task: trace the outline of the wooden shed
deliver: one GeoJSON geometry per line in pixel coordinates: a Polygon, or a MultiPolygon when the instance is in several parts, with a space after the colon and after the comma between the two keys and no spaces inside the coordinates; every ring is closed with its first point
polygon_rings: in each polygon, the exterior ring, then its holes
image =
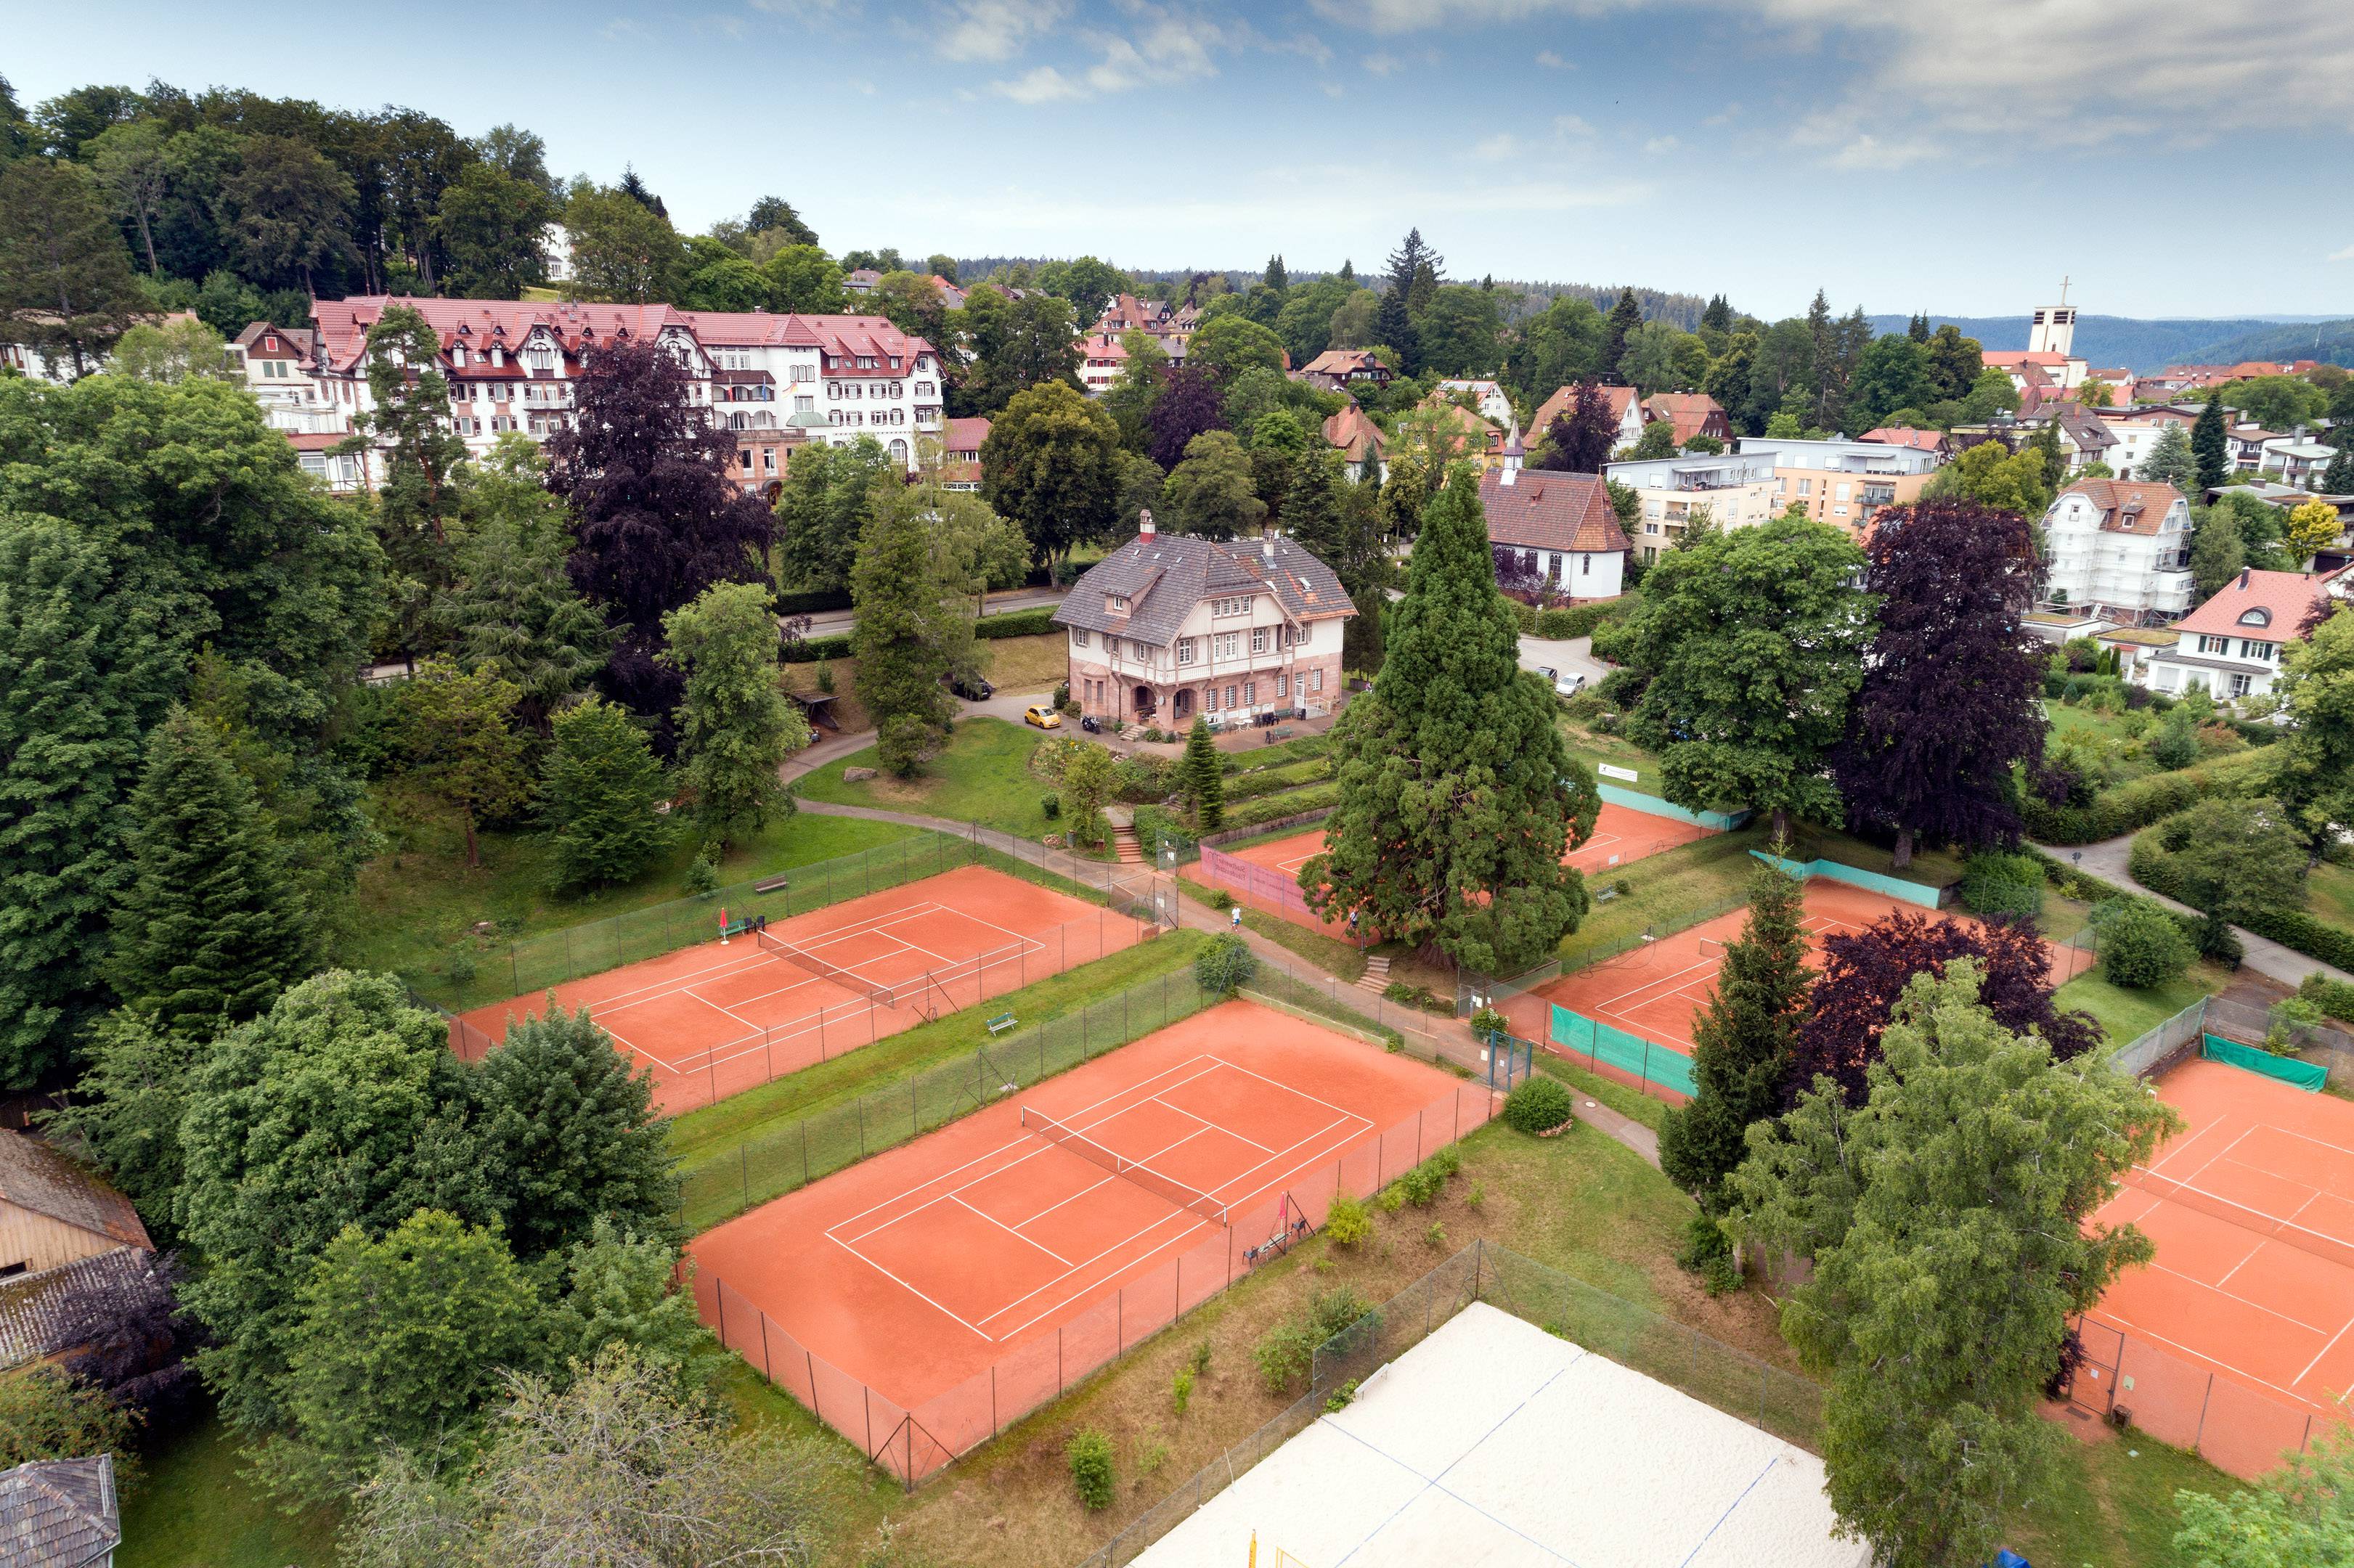
{"type": "Polygon", "coordinates": [[[0,1131],[0,1277],[41,1272],[126,1245],[152,1251],[151,1240],[131,1202],[90,1171],[31,1137],[15,1131],[0,1131]]]}

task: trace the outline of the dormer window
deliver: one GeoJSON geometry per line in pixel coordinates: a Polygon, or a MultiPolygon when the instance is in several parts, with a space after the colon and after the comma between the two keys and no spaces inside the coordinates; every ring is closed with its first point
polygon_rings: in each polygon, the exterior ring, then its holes
{"type": "Polygon", "coordinates": [[[491,350],[491,360],[493,366],[503,366],[504,361],[504,346],[494,344],[491,350]]]}
{"type": "Polygon", "coordinates": [[[1130,600],[1129,596],[1121,594],[1108,594],[1107,599],[1107,613],[1124,615],[1129,614],[1130,608],[1130,600]]]}
{"type": "Polygon", "coordinates": [[[2271,624],[2272,615],[2268,609],[2262,607],[2254,607],[2243,613],[2238,619],[2238,624],[2263,627],[2271,624]]]}
{"type": "Polygon", "coordinates": [[[454,366],[461,369],[465,367],[467,361],[465,345],[460,344],[452,347],[452,362],[454,366]]]}

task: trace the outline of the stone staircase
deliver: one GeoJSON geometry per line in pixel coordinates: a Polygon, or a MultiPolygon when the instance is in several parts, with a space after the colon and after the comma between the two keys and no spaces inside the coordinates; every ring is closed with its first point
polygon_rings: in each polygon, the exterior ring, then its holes
{"type": "Polygon", "coordinates": [[[1359,988],[1375,995],[1383,993],[1390,982],[1389,976],[1391,960],[1388,957],[1368,955],[1364,971],[1354,984],[1359,988]]]}
{"type": "Polygon", "coordinates": [[[1123,864],[1140,863],[1146,859],[1132,822],[1115,825],[1113,832],[1113,845],[1117,861],[1123,864]]]}

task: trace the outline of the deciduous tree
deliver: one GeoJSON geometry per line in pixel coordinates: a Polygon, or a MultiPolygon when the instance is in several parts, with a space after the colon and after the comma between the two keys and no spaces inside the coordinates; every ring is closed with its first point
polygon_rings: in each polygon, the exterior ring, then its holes
{"type": "Polygon", "coordinates": [[[484,819],[498,820],[519,812],[530,800],[531,779],[525,764],[525,741],[513,722],[521,690],[487,665],[468,674],[445,660],[422,662],[398,691],[398,724],[407,777],[415,786],[458,814],[462,826],[470,869],[481,866],[476,826],[484,819]]]}
{"type": "Polygon", "coordinates": [[[924,754],[948,735],[955,706],[943,683],[951,672],[953,630],[970,637],[963,617],[949,602],[933,558],[927,520],[913,506],[880,509],[861,540],[853,578],[855,618],[852,643],[859,661],[856,680],[859,699],[875,722],[883,763],[900,777],[915,772],[924,754]]]}
{"type": "Polygon", "coordinates": [[[1161,514],[1174,531],[1217,539],[1230,539],[1260,526],[1267,517],[1267,507],[1255,492],[1251,460],[1230,432],[1220,429],[1196,436],[1187,446],[1184,458],[1168,476],[1161,514]]]}
{"type": "Polygon", "coordinates": [[[667,662],[684,676],[684,688],[677,713],[681,781],[692,798],[695,818],[708,840],[725,846],[764,828],[772,816],[791,810],[779,772],[786,758],[810,743],[809,725],[779,688],[778,643],[769,590],[763,583],[730,582],[707,588],[694,602],[663,617],[667,662]]]}
{"type": "Polygon", "coordinates": [[[594,695],[553,715],[553,736],[540,786],[540,821],[549,835],[554,885],[564,891],[626,884],[641,874],[671,837],[667,820],[655,810],[669,790],[642,727],[623,709],[594,695]]]}
{"type": "Polygon", "coordinates": [[[314,922],[297,898],[284,859],[249,783],[234,767],[216,731],[184,710],[175,710],[148,736],[144,769],[129,802],[131,875],[116,903],[107,978],[125,1005],[178,1033],[205,1037],[261,1011],[283,988],[307,972],[317,950],[314,922]]]}
{"type": "Polygon", "coordinates": [[[1300,878],[1318,911],[1362,911],[1370,927],[1487,974],[1515,973],[1575,929],[1588,907],[1582,877],[1562,863],[1565,851],[1590,833],[1600,805],[1589,772],[1567,754],[1553,720],[1553,698],[1540,679],[1518,669],[1517,621],[1497,586],[1475,470],[1458,464],[1426,509],[1375,688],[1345,709],[1332,747],[1340,801],[1328,825],[1326,852],[1310,860],[1300,878]]]}
{"type": "Polygon", "coordinates": [[[554,713],[585,686],[604,664],[613,636],[569,579],[567,561],[572,540],[567,513],[544,486],[545,462],[525,437],[505,434],[484,464],[460,470],[451,566],[453,583],[433,606],[434,632],[463,672],[493,668],[520,690],[517,710],[521,721],[544,736],[554,713]]]}
{"type": "Polygon", "coordinates": [[[1820,816],[1836,809],[1836,792],[1824,773],[1829,753],[1845,734],[1850,703],[1862,678],[1861,654],[1870,631],[1871,597],[1852,584],[1864,556],[1844,534],[1826,524],[1787,516],[1754,526],[1690,537],[1653,565],[1644,582],[1643,605],[1629,631],[1629,661],[1652,677],[1629,720],[1629,733],[1661,757],[1664,789],[1670,800],[1697,810],[1741,801],[1771,814],[1776,835],[1787,834],[1791,815],[1820,816]]]}
{"type": "Polygon", "coordinates": [[[1168,373],[1151,404],[1147,421],[1150,432],[1148,454],[1166,471],[1182,462],[1190,441],[1209,431],[1226,428],[1217,381],[1206,368],[1189,363],[1168,373]]]}
{"type": "Polygon", "coordinates": [[[514,175],[487,161],[468,164],[440,194],[434,219],[435,233],[449,260],[442,284],[451,294],[480,299],[515,299],[525,290],[548,281],[545,230],[557,220],[560,210],[552,195],[537,181],[514,175]]]}
{"type": "Polygon", "coordinates": [[[241,382],[241,374],[232,369],[223,337],[200,320],[176,318],[154,324],[143,323],[130,327],[117,342],[110,367],[119,374],[164,385],[194,377],[241,382]]]}
{"type": "Polygon", "coordinates": [[[1740,939],[1727,946],[1712,992],[1695,1020],[1692,1069],[1696,1093],[1689,1105],[1669,1112],[1659,1132],[1660,1170],[1712,1210],[1723,1203],[1721,1182],[1744,1158],[1747,1128],[1777,1116],[1811,974],[1806,964],[1808,947],[1802,927],[1802,884],[1779,867],[1759,861],[1751,868],[1747,916],[1740,939]]]}
{"type": "Polygon", "coordinates": [[[2309,564],[2317,551],[2335,543],[2345,531],[2335,508],[2329,503],[2317,500],[2301,503],[2290,511],[2285,535],[2285,547],[2292,564],[2309,564]]]}
{"type": "Polygon", "coordinates": [[[1844,1533],[1870,1542],[1879,1561],[1902,1568],[1959,1568],[1988,1560],[2023,1498],[2043,1494],[2062,1435],[2038,1413],[2072,1318],[2092,1307],[2123,1269],[2148,1260],[2152,1247],[2133,1227],[2094,1228],[2090,1217],[2179,1118],[2131,1079],[2094,1062],[2061,1063],[2044,1039],[2009,1028],[1978,1001],[1976,966],[1959,962],[1941,977],[1914,979],[1884,1037],[1885,1059],[1872,1065],[1861,1103],[1836,1087],[1809,1088],[1786,1119],[1752,1129],[1750,1157],[1731,1179],[1736,1231],[1813,1259],[1813,1277],[1794,1288],[1783,1311],[1783,1330],[1810,1368],[1829,1377],[1823,1440],[1829,1492],[1844,1533]]]}
{"type": "Polygon", "coordinates": [[[2334,606],[2283,650],[2284,674],[2276,688],[2292,723],[2282,739],[2283,759],[2273,788],[2316,854],[2326,849],[2333,833],[2354,825],[2354,612],[2334,606]]]}
{"type": "Polygon", "coordinates": [[[440,336],[421,313],[408,306],[391,306],[369,327],[366,341],[372,408],[353,416],[356,432],[337,449],[355,455],[373,452],[385,475],[375,495],[375,525],[390,573],[394,650],[412,654],[425,651],[433,597],[449,589],[454,577],[449,527],[458,509],[458,475],[468,461],[467,448],[451,428],[449,383],[440,367],[440,336]]]}
{"type": "Polygon", "coordinates": [[[1935,476],[1922,493],[1925,499],[1958,498],[1975,502],[1989,509],[2011,512],[2039,521],[2052,503],[2053,491],[2042,455],[2031,447],[2013,454],[2000,440],[1988,440],[1967,447],[1935,476]]]}
{"type": "Polygon", "coordinates": [[[2289,1457],[2253,1490],[2236,1489],[2224,1499],[2186,1489],[2177,1490],[2173,1499],[2183,1525],[2171,1542],[2179,1554],[2207,1568],[2334,1568],[2354,1559],[2354,1442],[2342,1426],[2316,1436],[2308,1449],[2289,1457]]]}
{"type": "Polygon", "coordinates": [[[2039,758],[2046,722],[2041,706],[2042,646],[2025,631],[2021,617],[2033,607],[2036,554],[2027,519],[1961,501],[1925,501],[1879,513],[1869,548],[1866,589],[1876,600],[1876,621],[1845,738],[1831,755],[1831,768],[1851,820],[1895,832],[1895,867],[1909,866],[1915,833],[1973,849],[2014,841],[2019,830],[2012,769],[2039,758]]]}
{"type": "Polygon", "coordinates": [[[568,1250],[563,1260],[563,1293],[548,1311],[546,1328],[550,1362],[591,1365],[609,1346],[624,1345],[638,1358],[685,1383],[691,1380],[715,1337],[700,1321],[693,1292],[682,1274],[678,1247],[660,1235],[644,1234],[599,1213],[584,1241],[568,1250]]]}
{"type": "Polygon", "coordinates": [[[2183,884],[2178,896],[2220,921],[2242,926],[2267,912],[2303,907],[2308,860],[2306,841],[2280,802],[2268,799],[2211,798],[2165,821],[2153,832],[2183,884]]]}
{"type": "Polygon", "coordinates": [[[1053,381],[1016,395],[992,424],[982,448],[983,499],[996,513],[1018,524],[1030,543],[1034,559],[1051,567],[1065,558],[1076,542],[1103,536],[1116,513],[1120,482],[1118,429],[1108,415],[1073,386],[1053,381]]]}
{"type": "Polygon", "coordinates": [[[1536,463],[1539,468],[1598,474],[1617,444],[1620,426],[1597,382],[1578,382],[1568,408],[1553,420],[1536,463]]]}
{"type": "Polygon", "coordinates": [[[585,186],[574,189],[563,214],[570,249],[573,277],[567,287],[579,298],[633,303],[663,302],[677,292],[685,257],[684,246],[667,218],[622,189],[585,186]]]}
{"type": "Polygon", "coordinates": [[[296,288],[314,292],[323,274],[340,273],[353,258],[348,216],[357,196],[351,178],[314,148],[290,136],[259,135],[242,138],[239,165],[222,185],[220,203],[232,218],[228,227],[239,249],[241,273],[263,288],[296,288]]]}
{"type": "Polygon", "coordinates": [[[830,592],[847,590],[860,537],[873,514],[875,480],[892,469],[892,460],[876,440],[864,437],[843,446],[811,441],[795,451],[787,469],[775,506],[780,580],[793,588],[830,592]]]}
{"type": "Polygon", "coordinates": [[[825,313],[841,312],[845,302],[842,269],[814,242],[787,244],[769,257],[760,266],[770,285],[772,307],[782,312],[825,313]]]}
{"type": "Polygon", "coordinates": [[[1829,935],[1823,939],[1824,963],[1810,995],[1784,1090],[1786,1102],[1793,1102],[1820,1077],[1831,1078],[1854,1103],[1860,1103],[1893,1009],[1915,974],[1946,975],[1956,960],[1968,959],[1977,977],[1978,1000],[2006,1030],[2040,1034],[2057,1060],[2071,1060],[2100,1044],[2100,1025],[2088,1012],[2058,1011],[2052,1001],[2050,947],[2031,926],[1941,918],[1899,910],[1855,932],[1829,935]]]}

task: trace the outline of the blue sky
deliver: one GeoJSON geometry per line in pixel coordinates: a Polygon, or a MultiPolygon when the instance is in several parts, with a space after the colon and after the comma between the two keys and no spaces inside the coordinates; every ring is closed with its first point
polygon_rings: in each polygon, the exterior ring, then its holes
{"type": "Polygon", "coordinates": [[[0,68],[27,103],[89,79],[239,85],[355,108],[397,101],[441,115],[468,135],[509,119],[546,136],[553,168],[610,179],[632,163],[684,227],[701,227],[772,191],[794,202],[832,249],[894,245],[914,253],[1097,255],[1126,266],[1256,266],[1278,249],[1295,268],[1373,267],[1411,223],[1448,259],[1450,272],[1714,291],[1768,318],[1801,310],[1819,284],[1843,308],[2008,314],[2048,300],[2064,273],[2086,312],[2136,315],[2354,314],[2354,209],[2344,172],[2354,151],[2354,0],[1283,0],[1200,6],[1135,0],[524,0],[462,5],[417,0],[390,13],[278,5],[0,4],[0,68]]]}

